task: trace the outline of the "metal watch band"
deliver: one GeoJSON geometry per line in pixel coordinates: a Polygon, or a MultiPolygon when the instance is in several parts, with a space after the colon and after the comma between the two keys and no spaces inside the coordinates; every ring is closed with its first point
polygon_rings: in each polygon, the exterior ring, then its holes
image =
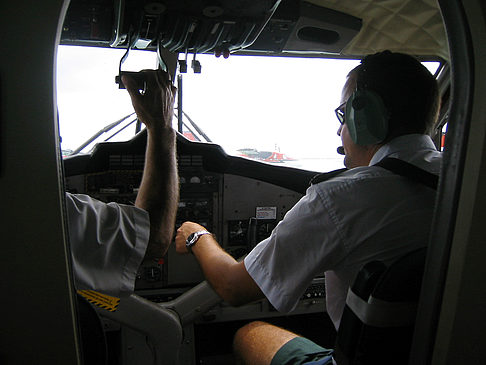
{"type": "Polygon", "coordinates": [[[188,251],[192,253],[192,248],[202,235],[211,234],[209,231],[205,230],[201,230],[201,231],[194,232],[189,235],[186,241],[186,247],[188,250],[188,251]]]}

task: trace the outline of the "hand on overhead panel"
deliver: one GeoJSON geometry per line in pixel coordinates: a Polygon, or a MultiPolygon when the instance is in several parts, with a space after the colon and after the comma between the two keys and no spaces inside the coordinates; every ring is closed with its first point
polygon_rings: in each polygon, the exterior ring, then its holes
{"type": "Polygon", "coordinates": [[[123,75],[122,80],[128,91],[132,100],[132,104],[139,119],[145,124],[148,129],[159,127],[170,128],[173,116],[173,106],[177,88],[173,85],[169,74],[160,70],[144,70],[140,72],[144,81],[142,86],[134,77],[128,75],[123,75]]]}

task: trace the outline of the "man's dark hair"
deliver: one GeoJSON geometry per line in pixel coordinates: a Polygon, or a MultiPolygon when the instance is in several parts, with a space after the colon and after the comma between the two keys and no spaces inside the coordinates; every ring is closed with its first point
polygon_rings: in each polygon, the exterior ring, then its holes
{"type": "Polygon", "coordinates": [[[415,58],[409,55],[384,51],[365,57],[362,61],[352,72],[357,72],[357,88],[373,90],[382,98],[389,114],[389,124],[387,136],[384,143],[397,136],[414,133],[429,134],[433,132],[437,119],[440,102],[437,82],[434,76],[415,58]]]}

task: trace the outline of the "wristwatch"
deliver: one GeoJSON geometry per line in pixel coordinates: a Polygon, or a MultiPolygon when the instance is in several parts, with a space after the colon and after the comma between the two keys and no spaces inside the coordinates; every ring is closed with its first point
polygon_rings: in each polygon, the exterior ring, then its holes
{"type": "Polygon", "coordinates": [[[206,230],[200,230],[202,231],[197,231],[193,233],[190,234],[186,240],[186,247],[188,251],[192,253],[192,246],[197,242],[200,237],[207,234],[212,234],[206,230]]]}

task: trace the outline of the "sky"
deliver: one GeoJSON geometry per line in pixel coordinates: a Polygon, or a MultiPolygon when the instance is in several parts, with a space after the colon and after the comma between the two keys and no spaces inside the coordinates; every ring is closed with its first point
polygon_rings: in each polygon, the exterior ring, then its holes
{"type": "MultiPolygon", "coordinates": [[[[318,171],[326,171],[342,167],[342,156],[337,155],[336,148],[341,145],[337,132],[339,125],[333,110],[340,104],[341,90],[348,72],[359,63],[355,60],[335,60],[237,56],[233,54],[227,59],[206,55],[198,55],[197,59],[201,62],[202,72],[196,75],[188,66],[188,73],[183,75],[183,109],[214,142],[221,145],[227,153],[238,154],[238,149],[253,148],[262,151],[278,151],[298,160],[293,165],[318,171]]],[[[63,149],[75,149],[103,127],[133,112],[130,99],[126,90],[120,90],[114,81],[118,72],[119,62],[125,51],[121,50],[68,46],[60,46],[58,50],[57,75],[57,96],[63,149]]],[[[154,52],[131,51],[121,69],[129,71],[136,71],[157,66],[154,52]]],[[[132,128],[126,132],[134,133],[132,128]]]]}

